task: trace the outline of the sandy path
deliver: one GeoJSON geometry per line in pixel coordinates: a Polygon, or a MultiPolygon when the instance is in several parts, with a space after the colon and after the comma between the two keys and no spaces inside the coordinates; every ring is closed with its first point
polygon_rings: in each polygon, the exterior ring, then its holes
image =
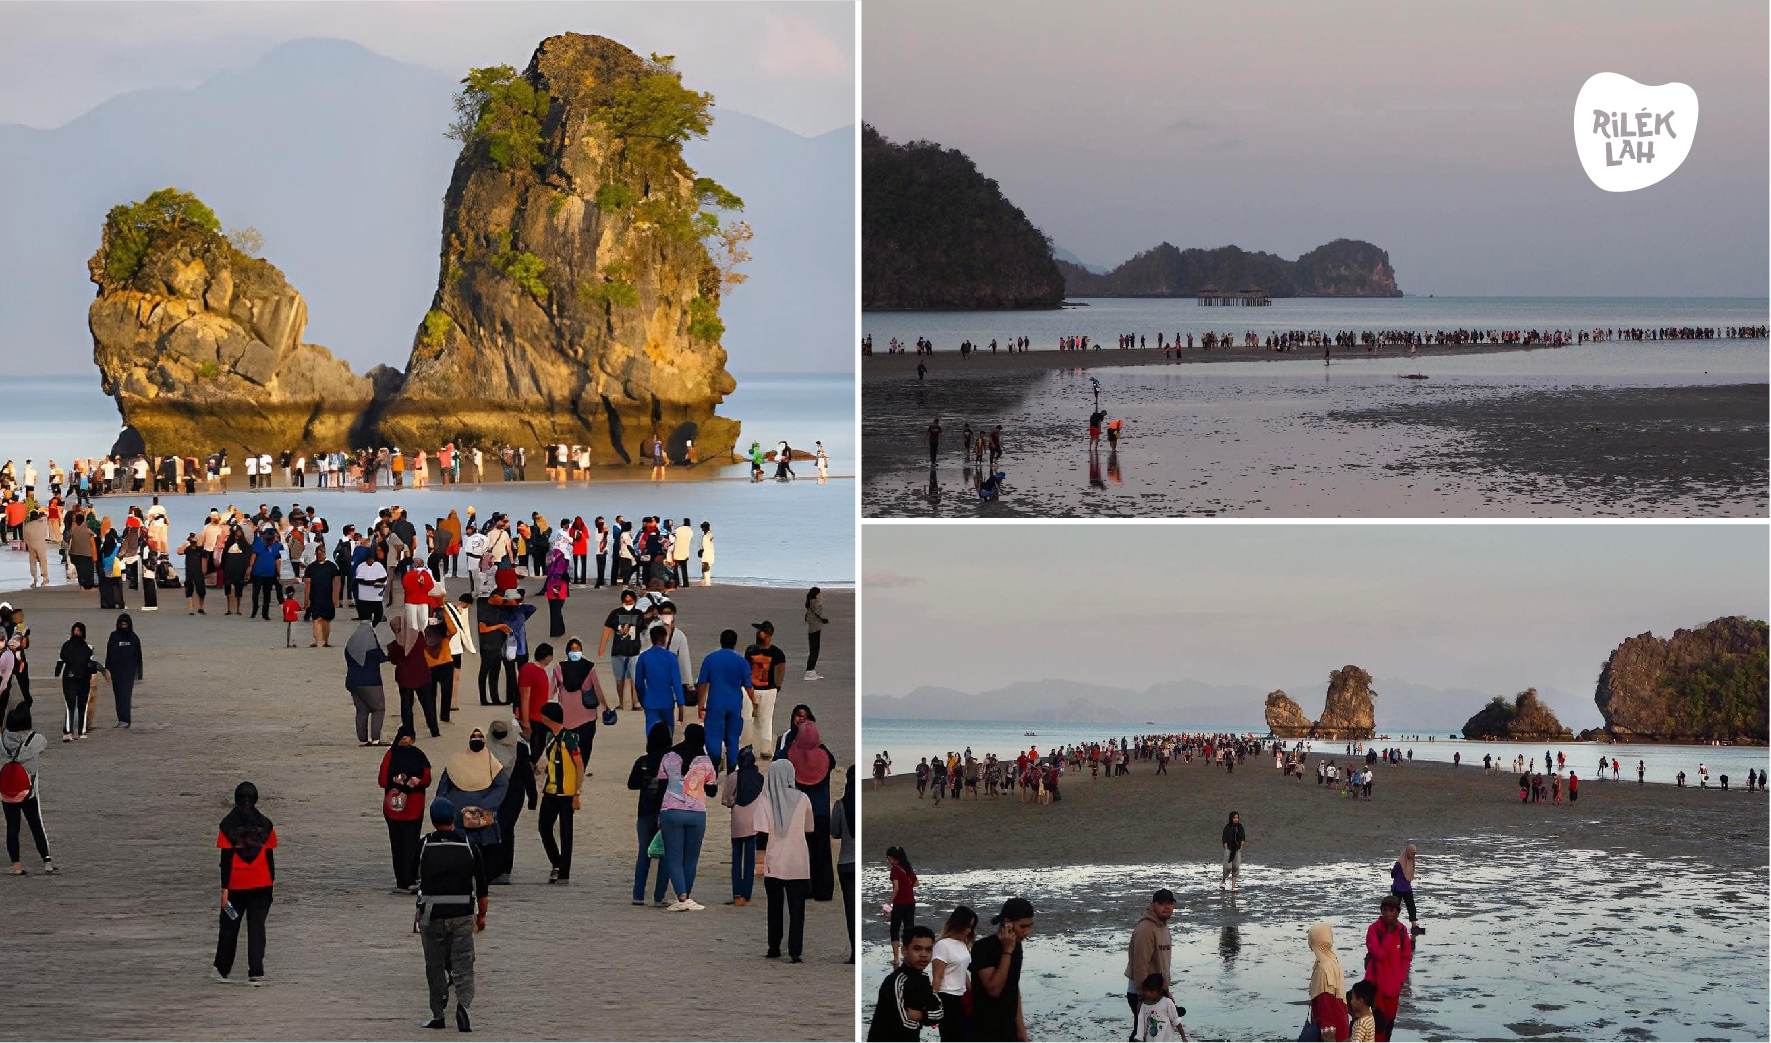
{"type": "MultiPolygon", "coordinates": [[[[133,613],[149,657],[131,732],[117,731],[105,689],[93,737],[70,746],[53,741],[43,763],[45,815],[61,877],[0,878],[11,1010],[0,1027],[2,1038],[281,1039],[399,1039],[415,1037],[426,1005],[422,958],[411,928],[412,901],[389,894],[391,873],[375,775],[383,751],[357,748],[338,650],[283,649],[281,625],[220,616],[187,617],[179,598],[155,613],[133,613]],[[268,986],[251,992],[208,982],[216,916],[215,829],[242,777],[254,780],[280,833],[277,898],[269,919],[268,986]]],[[[533,811],[519,821],[516,884],[494,889],[489,928],[479,939],[476,1030],[497,1039],[678,1039],[711,1033],[719,1038],[847,1039],[853,1032],[853,982],[840,901],[809,906],[805,964],[763,960],[766,912],[759,880],[756,905],[730,908],[727,813],[712,807],[696,892],[708,910],[681,914],[630,906],[634,800],[624,780],[643,743],[637,715],[624,714],[617,728],[599,730],[576,834],[572,887],[549,888],[533,811]]],[[[842,772],[854,753],[853,591],[828,591],[823,682],[802,684],[804,644],[799,591],[718,586],[681,593],[682,622],[698,662],[723,628],[771,618],[792,660],[777,720],[798,700],[812,703],[842,772]]],[[[39,730],[59,732],[61,691],[50,676],[59,642],[73,619],[86,620],[100,648],[113,614],[96,610],[96,594],[64,589],[11,595],[34,628],[33,672],[39,730]]],[[[421,739],[437,770],[470,729],[507,710],[480,707],[469,683],[459,715],[438,740],[421,739]]],[[[605,592],[575,591],[567,611],[568,630],[592,644],[612,599],[605,592]]],[[[544,608],[533,631],[546,633],[544,608]]]]}

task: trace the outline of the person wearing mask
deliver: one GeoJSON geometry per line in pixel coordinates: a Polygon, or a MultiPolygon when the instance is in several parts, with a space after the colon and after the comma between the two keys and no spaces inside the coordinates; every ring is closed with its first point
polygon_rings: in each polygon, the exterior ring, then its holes
{"type": "Polygon", "coordinates": [[[383,757],[378,774],[378,784],[383,790],[382,806],[387,827],[395,879],[394,892],[409,892],[416,888],[419,844],[424,808],[424,796],[431,782],[431,766],[427,756],[416,746],[413,728],[407,723],[397,731],[394,743],[383,757]]]}
{"type": "Polygon", "coordinates": [[[500,762],[491,752],[485,733],[478,727],[470,732],[465,748],[452,755],[445,764],[437,786],[436,799],[448,801],[454,808],[459,829],[483,854],[495,849],[503,839],[497,815],[512,786],[512,768],[500,762]]]}
{"type": "Polygon", "coordinates": [[[1380,905],[1380,917],[1367,928],[1364,980],[1371,982],[1376,991],[1374,1009],[1377,1043],[1385,1043],[1389,1040],[1399,1008],[1400,991],[1408,976],[1413,952],[1412,935],[1399,924],[1402,905],[1401,899],[1392,894],[1384,896],[1380,905]]]}
{"type": "Polygon", "coordinates": [[[795,784],[794,766],[786,760],[772,760],[766,779],[765,809],[756,822],[765,856],[764,882],[768,903],[767,935],[768,943],[767,958],[780,958],[784,925],[790,962],[801,963],[805,907],[811,888],[809,837],[814,828],[811,803],[795,784]]]}
{"type": "Polygon", "coordinates": [[[565,658],[554,664],[550,672],[550,699],[561,706],[564,727],[577,732],[580,757],[587,767],[595,737],[598,718],[608,706],[592,661],[584,655],[582,641],[574,636],[567,641],[565,658]]]}
{"type": "Polygon", "coordinates": [[[420,935],[426,973],[431,1019],[419,1025],[430,1030],[442,1030],[450,988],[456,992],[456,1025],[463,1034],[472,1030],[469,1010],[475,998],[475,958],[474,935],[485,928],[489,905],[489,879],[481,848],[457,828],[458,810],[450,801],[439,797],[429,808],[433,832],[423,838],[418,849],[418,914],[415,926],[420,935]]]}
{"type": "Polygon", "coordinates": [[[441,635],[423,633],[409,629],[403,618],[396,617],[388,621],[395,638],[385,648],[387,660],[395,665],[394,677],[400,693],[400,713],[403,731],[415,731],[413,708],[415,700],[419,703],[429,735],[433,738],[440,737],[437,717],[435,689],[431,681],[431,669],[427,646],[433,643],[441,645],[441,635]]]}
{"type": "Polygon", "coordinates": [[[387,584],[388,570],[384,563],[386,548],[384,544],[377,543],[358,548],[365,552],[353,571],[358,618],[380,623],[386,618],[383,601],[387,584]]]}
{"type": "Polygon", "coordinates": [[[732,899],[724,904],[742,906],[750,904],[753,895],[757,836],[755,818],[764,808],[758,801],[762,795],[765,781],[757,766],[754,751],[745,748],[721,782],[721,803],[730,810],[730,834],[732,853],[732,899]]]}
{"type": "Polygon", "coordinates": [[[737,761],[747,706],[755,700],[749,664],[736,651],[738,633],[728,628],[720,634],[720,648],[703,659],[697,677],[697,699],[699,716],[708,737],[708,755],[717,768],[722,765],[729,772],[737,761]]]}
{"type": "Polygon", "coordinates": [[[1139,1028],[1139,1011],[1143,1001],[1141,994],[1142,983],[1152,976],[1160,978],[1162,996],[1170,993],[1171,938],[1168,923],[1175,908],[1175,896],[1171,890],[1162,887],[1154,893],[1150,904],[1132,931],[1126,968],[1127,988],[1126,997],[1134,1019],[1132,1031],[1135,1036],[1139,1028]]]}
{"type": "Polygon", "coordinates": [[[1308,989],[1309,997],[1309,1023],[1316,1031],[1317,1038],[1326,1041],[1342,1041],[1350,1039],[1350,1027],[1342,967],[1333,946],[1332,927],[1328,922],[1322,921],[1310,926],[1308,933],[1308,943],[1314,958],[1308,989]]]}
{"type": "Polygon", "coordinates": [[[6,848],[11,876],[27,875],[21,863],[20,833],[22,825],[28,825],[45,874],[56,874],[59,870],[51,857],[39,799],[40,778],[37,759],[47,746],[47,738],[33,729],[29,703],[12,707],[5,717],[4,732],[0,734],[0,808],[4,813],[6,829],[6,848]]]}
{"type": "Polygon", "coordinates": [[[525,805],[534,811],[538,803],[538,793],[532,753],[526,737],[507,720],[495,719],[487,728],[488,745],[494,756],[509,768],[511,783],[497,809],[499,843],[485,850],[488,871],[495,885],[509,885],[514,866],[515,844],[518,823],[525,805]]]}
{"type": "Polygon", "coordinates": [[[556,638],[565,636],[566,630],[564,611],[569,592],[571,566],[562,541],[551,548],[546,555],[544,569],[544,597],[549,607],[550,623],[549,636],[556,638]]]}
{"type": "Polygon", "coordinates": [[[87,631],[84,623],[76,622],[71,626],[69,639],[63,644],[54,671],[54,675],[61,678],[66,709],[64,725],[63,743],[86,738],[89,730],[88,710],[91,697],[92,677],[106,673],[103,665],[97,661],[94,651],[87,642],[87,631]]]}
{"type": "Polygon", "coordinates": [[[114,630],[108,640],[104,664],[106,675],[109,679],[114,699],[116,718],[114,727],[131,728],[132,710],[131,699],[134,685],[144,678],[144,661],[139,637],[133,629],[132,621],[128,613],[121,613],[117,618],[114,630]]]}
{"type": "Polygon", "coordinates": [[[918,926],[912,929],[904,960],[896,966],[881,984],[866,1040],[871,1041],[918,1041],[923,1027],[932,1025],[942,1030],[942,1039],[947,1038],[943,1023],[951,1015],[925,972],[930,963],[936,943],[932,929],[918,926]]]}
{"type": "Polygon", "coordinates": [[[960,905],[950,914],[933,948],[931,979],[942,1003],[945,1014],[940,1024],[940,1038],[944,1041],[970,1040],[970,1019],[964,999],[967,990],[978,916],[970,907],[960,905]]]}
{"type": "Polygon", "coordinates": [[[573,813],[580,808],[580,791],[584,768],[577,746],[577,734],[563,728],[563,715],[558,703],[544,703],[540,708],[542,736],[538,746],[543,779],[541,788],[539,829],[543,845],[551,865],[549,884],[567,884],[570,878],[573,832],[573,813]],[[555,822],[558,822],[558,839],[556,844],[555,822]]]}
{"type": "Polygon", "coordinates": [[[665,868],[676,897],[668,911],[699,911],[706,908],[692,898],[700,852],[706,829],[706,796],[718,794],[717,775],[705,752],[704,732],[700,725],[692,724],[684,729],[683,739],[660,759],[657,777],[665,783],[661,804],[660,824],[665,868]]]}
{"type": "MultiPolygon", "coordinates": [[[[636,857],[632,904],[643,907],[646,881],[655,859],[650,850],[655,839],[662,849],[660,822],[663,800],[668,780],[660,776],[662,758],[671,751],[670,731],[662,725],[656,725],[647,731],[647,750],[634,761],[628,780],[628,789],[637,791],[636,830],[638,853],[636,857]]],[[[665,908],[664,893],[669,879],[659,856],[653,896],[653,906],[665,908]]]]}
{"type": "Polygon", "coordinates": [[[821,588],[814,586],[808,591],[805,602],[804,620],[807,628],[808,644],[808,654],[804,680],[810,682],[823,679],[816,669],[821,647],[821,628],[830,622],[823,614],[824,610],[821,599],[821,588]]]}
{"type": "Polygon", "coordinates": [[[752,717],[749,723],[748,742],[761,750],[772,750],[774,741],[773,712],[784,678],[787,660],[785,653],[773,643],[774,627],[771,621],[762,621],[752,625],[756,635],[755,642],[745,650],[744,656],[751,669],[751,686],[753,694],[752,717]]]}
{"type": "Polygon", "coordinates": [[[616,700],[619,710],[639,709],[639,704],[634,695],[634,669],[641,650],[640,629],[644,615],[638,607],[636,592],[630,589],[622,590],[619,605],[606,618],[599,643],[598,656],[608,653],[616,689],[616,700]]]}
{"type": "Polygon", "coordinates": [[[804,720],[796,726],[785,758],[794,768],[796,786],[809,800],[813,815],[813,827],[809,841],[810,898],[815,901],[829,901],[834,897],[835,881],[831,858],[830,829],[830,782],[835,766],[835,756],[821,743],[818,727],[808,708],[804,720]]]}
{"type": "Polygon", "coordinates": [[[971,1038],[979,1040],[1023,1040],[1028,1038],[1019,988],[1024,953],[1023,944],[1033,929],[1034,908],[1024,897],[1012,897],[1005,901],[1000,912],[992,921],[997,930],[975,942],[972,952],[972,983],[973,1005],[971,1038]]]}
{"type": "Polygon", "coordinates": [[[214,981],[227,984],[233,966],[242,920],[247,930],[248,979],[251,986],[260,986],[265,978],[266,926],[273,895],[277,836],[272,821],[258,810],[259,791],[251,782],[241,782],[234,791],[234,807],[220,823],[217,844],[220,851],[220,916],[217,948],[212,970],[214,981]]]}
{"type": "Polygon", "coordinates": [[[687,632],[678,623],[678,611],[675,603],[657,594],[651,594],[655,608],[655,618],[658,624],[664,626],[667,632],[665,647],[677,658],[679,674],[683,684],[682,692],[684,705],[693,705],[696,701],[696,694],[692,679],[696,676],[694,663],[691,657],[687,632]]]}
{"type": "Polygon", "coordinates": [[[850,765],[847,771],[844,795],[831,815],[832,837],[839,841],[837,873],[843,896],[845,923],[849,938],[849,954],[845,964],[855,963],[855,889],[856,881],[855,842],[858,838],[856,826],[857,796],[854,783],[856,766],[850,765]]]}
{"type": "Polygon", "coordinates": [[[669,631],[663,624],[655,624],[650,631],[651,647],[639,656],[635,665],[634,682],[636,695],[645,714],[645,724],[648,732],[653,724],[661,723],[674,733],[674,726],[683,720],[684,689],[678,657],[668,649],[669,631]]]}
{"type": "Polygon", "coordinates": [[[356,736],[360,747],[382,746],[380,737],[385,713],[385,699],[381,668],[386,661],[372,621],[362,620],[344,648],[346,670],[345,685],[355,707],[356,736]]]}

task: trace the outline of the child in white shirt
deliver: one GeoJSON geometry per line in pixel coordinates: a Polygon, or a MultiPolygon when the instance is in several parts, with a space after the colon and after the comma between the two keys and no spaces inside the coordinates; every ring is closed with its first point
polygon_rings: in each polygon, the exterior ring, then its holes
{"type": "Polygon", "coordinates": [[[1144,980],[1140,989],[1140,1003],[1137,1014],[1137,1030],[1132,1038],[1136,1041],[1160,1041],[1176,1040],[1184,1042],[1188,1039],[1181,1019],[1185,1013],[1164,991],[1164,983],[1161,974],[1152,974],[1144,980]]]}

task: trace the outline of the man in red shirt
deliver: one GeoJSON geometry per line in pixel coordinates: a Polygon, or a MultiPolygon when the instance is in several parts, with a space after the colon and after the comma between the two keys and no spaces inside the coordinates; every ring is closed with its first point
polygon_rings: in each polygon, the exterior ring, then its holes
{"type": "Polygon", "coordinates": [[[541,643],[535,647],[532,661],[523,664],[518,674],[518,696],[513,702],[513,712],[519,727],[528,731],[531,736],[531,749],[539,751],[548,734],[540,709],[550,701],[551,683],[548,671],[554,652],[550,643],[541,643]]]}
{"type": "Polygon", "coordinates": [[[1382,898],[1380,918],[1369,925],[1366,937],[1365,978],[1376,986],[1377,1000],[1373,1011],[1376,1023],[1376,1038],[1382,1043],[1389,1040],[1398,1011],[1400,990],[1408,975],[1412,958],[1413,940],[1409,931],[1399,924],[1401,899],[1393,893],[1382,898]]]}

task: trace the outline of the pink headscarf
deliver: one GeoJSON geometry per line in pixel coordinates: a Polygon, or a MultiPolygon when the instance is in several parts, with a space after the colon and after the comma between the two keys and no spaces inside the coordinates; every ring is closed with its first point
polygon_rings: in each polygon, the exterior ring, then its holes
{"type": "Polygon", "coordinates": [[[828,755],[820,748],[820,735],[815,722],[808,720],[798,725],[793,742],[787,752],[787,759],[794,765],[796,782],[801,785],[814,785],[823,781],[830,766],[828,755]]]}

